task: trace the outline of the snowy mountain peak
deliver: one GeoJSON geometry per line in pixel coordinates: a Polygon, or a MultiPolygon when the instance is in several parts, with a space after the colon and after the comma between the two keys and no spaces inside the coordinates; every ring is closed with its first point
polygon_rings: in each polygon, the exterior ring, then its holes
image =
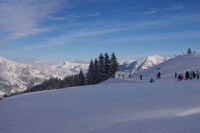
{"type": "Polygon", "coordinates": [[[89,64],[75,63],[70,62],[66,61],[64,61],[59,64],[60,65],[55,66],[51,67],[55,69],[56,66],[57,69],[70,70],[74,72],[77,73],[81,70],[79,69],[81,69],[85,71],[88,69],[89,65],[89,64]]]}
{"type": "Polygon", "coordinates": [[[127,63],[127,62],[123,64],[120,64],[119,69],[119,71],[128,72],[135,74],[133,73],[139,73],[137,72],[142,71],[149,68],[153,66],[161,63],[165,61],[167,59],[158,55],[152,55],[154,56],[149,56],[139,60],[127,63]]]}
{"type": "Polygon", "coordinates": [[[58,65],[50,65],[43,67],[36,67],[32,65],[28,64],[18,63],[13,62],[5,58],[1,57],[0,58],[0,93],[6,94],[15,93],[21,92],[26,90],[28,86],[29,87],[38,84],[42,83],[43,81],[53,77],[57,77],[61,79],[62,79],[67,76],[72,75],[79,73],[81,68],[85,73],[87,70],[89,65],[85,64],[73,63],[65,61],[58,65]]]}
{"type": "Polygon", "coordinates": [[[0,63],[15,63],[5,58],[0,56],[0,63]]]}
{"type": "Polygon", "coordinates": [[[60,68],[66,64],[66,62],[64,61],[60,63],[57,67],[58,68],[60,68]]]}
{"type": "Polygon", "coordinates": [[[129,64],[135,61],[134,59],[129,59],[127,60],[120,60],[118,63],[120,64],[118,65],[129,64]]]}
{"type": "Polygon", "coordinates": [[[152,55],[154,56],[149,56],[145,58],[148,60],[150,60],[155,62],[155,63],[159,61],[163,62],[162,61],[167,59],[163,57],[158,55],[152,55]]]}

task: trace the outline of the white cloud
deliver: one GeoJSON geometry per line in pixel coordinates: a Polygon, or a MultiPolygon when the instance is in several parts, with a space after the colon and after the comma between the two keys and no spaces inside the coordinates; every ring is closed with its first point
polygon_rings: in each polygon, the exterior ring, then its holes
{"type": "Polygon", "coordinates": [[[184,9],[184,6],[181,4],[177,4],[179,5],[171,6],[164,8],[152,9],[138,13],[136,14],[150,15],[165,11],[174,10],[179,10],[184,9]]]}
{"type": "Polygon", "coordinates": [[[168,7],[163,10],[175,10],[184,9],[184,6],[182,4],[178,4],[178,5],[168,7]]]}
{"type": "Polygon", "coordinates": [[[127,30],[127,28],[108,28],[106,29],[101,29],[85,30],[80,30],[74,31],[70,33],[63,35],[57,36],[53,38],[51,38],[43,42],[36,44],[33,46],[31,45],[30,47],[29,45],[25,47],[21,48],[13,49],[11,50],[20,51],[27,51],[37,49],[48,47],[58,46],[61,45],[65,45],[69,44],[73,42],[82,41],[88,38],[100,35],[112,33],[127,30]]]}
{"type": "Polygon", "coordinates": [[[94,13],[86,14],[83,16],[92,17],[93,17],[101,15],[101,13],[100,12],[96,12],[94,13]]]}
{"type": "Polygon", "coordinates": [[[3,40],[10,40],[20,38],[26,36],[48,31],[52,28],[49,27],[41,27],[39,23],[44,20],[53,19],[51,18],[55,19],[52,15],[58,11],[60,7],[59,5],[62,4],[63,0],[62,1],[48,0],[4,0],[0,1],[0,29],[1,29],[0,33],[6,34],[6,36],[3,40]]]}
{"type": "Polygon", "coordinates": [[[161,10],[159,9],[150,9],[152,10],[145,11],[138,14],[150,15],[151,14],[155,14],[159,12],[161,10]]]}

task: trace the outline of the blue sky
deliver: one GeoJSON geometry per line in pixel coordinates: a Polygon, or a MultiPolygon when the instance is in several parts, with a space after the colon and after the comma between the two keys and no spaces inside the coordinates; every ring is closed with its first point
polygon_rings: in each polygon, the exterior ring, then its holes
{"type": "Polygon", "coordinates": [[[190,47],[200,53],[200,1],[196,0],[126,0],[42,0],[0,0],[0,56],[1,56],[11,59],[23,59],[32,58],[49,60],[53,61],[57,60],[58,61],[66,60],[70,61],[83,60],[89,60],[96,57],[101,53],[107,52],[110,53],[115,52],[119,59],[128,59],[133,58],[135,59],[150,55],[157,54],[163,56],[170,56],[184,52],[190,47]]]}

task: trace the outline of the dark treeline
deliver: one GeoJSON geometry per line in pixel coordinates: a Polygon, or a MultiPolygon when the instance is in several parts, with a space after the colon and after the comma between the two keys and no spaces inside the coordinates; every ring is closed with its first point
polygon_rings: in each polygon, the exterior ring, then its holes
{"type": "Polygon", "coordinates": [[[77,86],[92,85],[100,83],[110,78],[114,78],[116,73],[118,69],[118,64],[117,59],[114,53],[112,53],[111,58],[106,52],[104,55],[102,54],[99,55],[98,60],[97,58],[93,61],[92,59],[85,77],[82,70],[80,70],[79,74],[65,77],[63,80],[62,80],[58,78],[52,78],[43,82],[43,83],[29,88],[28,87],[27,92],[31,92],[45,90],[50,90],[55,89],[72,87],[77,86]]]}
{"type": "Polygon", "coordinates": [[[117,73],[118,67],[117,59],[114,53],[111,55],[111,59],[107,53],[104,54],[106,55],[100,54],[98,59],[92,60],[91,60],[88,71],[86,77],[86,84],[89,85],[97,84],[106,80],[110,78],[114,78],[115,76],[116,71],[117,73]]]}

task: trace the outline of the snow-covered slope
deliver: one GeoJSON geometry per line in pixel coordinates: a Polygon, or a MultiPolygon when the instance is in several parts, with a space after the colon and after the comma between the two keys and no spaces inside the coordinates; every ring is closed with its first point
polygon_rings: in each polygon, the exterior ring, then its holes
{"type": "Polygon", "coordinates": [[[147,83],[120,83],[89,86],[72,88],[68,89],[40,92],[21,95],[8,98],[0,101],[0,132],[3,133],[199,133],[200,131],[200,82],[196,80],[190,81],[168,83],[157,83],[153,84],[147,83]]]}
{"type": "Polygon", "coordinates": [[[135,73],[139,73],[137,72],[145,70],[151,67],[161,63],[165,61],[166,59],[166,58],[156,55],[152,56],[149,56],[145,58],[131,62],[129,62],[121,63],[119,67],[119,71],[122,72],[128,72],[133,74],[135,73]]]}
{"type": "Polygon", "coordinates": [[[2,57],[0,57],[0,93],[6,94],[15,93],[21,92],[26,90],[27,88],[28,87],[41,83],[45,80],[46,80],[52,77],[57,77],[62,79],[63,78],[69,75],[78,74],[81,68],[85,73],[88,67],[88,64],[82,64],[65,62],[61,65],[58,66],[56,65],[40,67],[37,66],[20,63],[13,62],[6,59],[2,57]]]}
{"type": "MultiPolygon", "coordinates": [[[[56,77],[63,78],[68,75],[77,74],[80,70],[81,69],[85,72],[87,71],[88,65],[89,64],[72,63],[65,61],[58,65],[53,65],[49,67],[42,67],[42,69],[37,68],[30,65],[15,63],[1,57],[0,60],[0,90],[4,92],[19,92],[25,90],[27,86],[29,86],[40,83],[46,79],[50,78],[51,77],[56,77]]],[[[180,56],[167,60],[165,58],[158,56],[150,56],[146,58],[130,63],[124,62],[120,65],[120,67],[119,71],[135,73],[134,78],[132,79],[127,79],[130,80],[137,80],[139,79],[139,75],[142,74],[144,78],[144,81],[148,82],[151,78],[156,78],[156,75],[158,71],[160,71],[162,75],[160,82],[170,81],[174,81],[178,80],[173,78],[175,72],[184,74],[186,70],[193,71],[199,70],[200,72],[200,55],[192,55],[188,56],[180,56]]],[[[129,81],[132,82],[134,81],[129,81]]]]}
{"type": "MultiPolygon", "coordinates": [[[[199,71],[200,73],[200,55],[188,55],[190,56],[184,55],[186,56],[178,56],[174,58],[168,60],[164,62],[150,68],[141,72],[140,74],[142,74],[144,78],[144,80],[149,80],[151,78],[156,78],[156,74],[159,72],[161,72],[161,80],[158,81],[174,81],[178,80],[174,78],[175,72],[179,74],[183,74],[185,77],[185,72],[188,71],[195,71],[193,72],[199,71]]],[[[136,74],[135,77],[139,77],[139,74],[136,74]]]]}

